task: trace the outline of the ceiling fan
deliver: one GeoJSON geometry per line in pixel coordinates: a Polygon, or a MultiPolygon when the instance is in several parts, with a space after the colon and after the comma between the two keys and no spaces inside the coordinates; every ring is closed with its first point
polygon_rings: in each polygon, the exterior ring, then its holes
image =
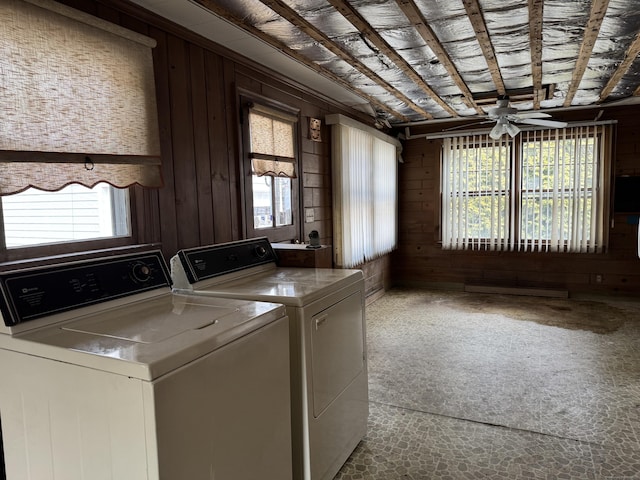
{"type": "Polygon", "coordinates": [[[499,139],[503,134],[508,133],[513,139],[521,130],[514,123],[543,126],[554,128],[563,128],[567,126],[566,122],[557,121],[546,119],[552,116],[543,112],[520,112],[515,108],[509,106],[509,96],[500,96],[496,103],[497,106],[488,110],[488,116],[491,120],[495,120],[496,124],[488,135],[495,140],[499,139]]]}

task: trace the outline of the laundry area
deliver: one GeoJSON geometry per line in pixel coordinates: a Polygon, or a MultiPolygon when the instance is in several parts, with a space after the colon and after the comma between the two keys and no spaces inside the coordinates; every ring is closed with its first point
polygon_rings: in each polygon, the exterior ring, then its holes
{"type": "Polygon", "coordinates": [[[168,270],[160,251],[108,257],[1,273],[0,278],[2,323],[0,337],[1,381],[0,410],[2,414],[3,474],[9,479],[112,479],[208,478],[291,478],[291,428],[288,318],[282,305],[215,298],[196,298],[172,293],[168,270]]]}
{"type": "Polygon", "coordinates": [[[0,0],[0,480],[640,480],[640,83],[640,10],[636,0],[0,0]]]}

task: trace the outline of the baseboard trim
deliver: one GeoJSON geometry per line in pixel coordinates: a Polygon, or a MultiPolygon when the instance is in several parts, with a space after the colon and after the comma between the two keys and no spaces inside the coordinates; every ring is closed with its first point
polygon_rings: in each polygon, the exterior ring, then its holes
{"type": "Polygon", "coordinates": [[[366,296],[365,301],[365,306],[367,306],[374,302],[386,294],[386,290],[383,288],[380,289],[366,296]]]}
{"type": "Polygon", "coordinates": [[[534,288],[516,287],[506,287],[483,285],[470,285],[464,284],[464,292],[503,294],[513,295],[534,296],[560,298],[568,298],[569,294],[568,290],[558,290],[534,288]]]}

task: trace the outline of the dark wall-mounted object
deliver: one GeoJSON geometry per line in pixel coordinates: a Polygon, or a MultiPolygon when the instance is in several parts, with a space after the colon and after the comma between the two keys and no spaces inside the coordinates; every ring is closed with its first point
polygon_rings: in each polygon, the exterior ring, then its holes
{"type": "Polygon", "coordinates": [[[640,213],[640,176],[618,176],[615,180],[615,186],[614,203],[613,207],[615,213],[640,213]]]}

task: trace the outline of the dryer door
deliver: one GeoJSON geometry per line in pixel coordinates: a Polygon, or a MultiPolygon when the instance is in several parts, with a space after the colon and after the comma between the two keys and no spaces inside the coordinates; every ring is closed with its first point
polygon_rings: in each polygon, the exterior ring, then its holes
{"type": "Polygon", "coordinates": [[[328,308],[318,313],[311,318],[311,351],[313,398],[313,409],[315,418],[319,417],[329,404],[345,390],[364,368],[364,316],[361,293],[357,292],[345,298],[328,308]]]}

